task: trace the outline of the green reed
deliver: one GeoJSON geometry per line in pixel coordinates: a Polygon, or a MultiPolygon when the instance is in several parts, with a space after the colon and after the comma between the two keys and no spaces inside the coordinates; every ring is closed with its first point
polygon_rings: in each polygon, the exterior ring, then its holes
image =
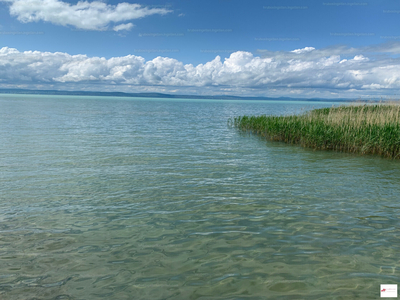
{"type": "Polygon", "coordinates": [[[299,115],[281,116],[246,116],[234,117],[228,121],[231,125],[241,130],[257,134],[271,140],[296,144],[315,149],[326,149],[364,154],[376,154],[391,158],[400,158],[400,105],[392,103],[390,104],[362,105],[355,105],[316,109],[299,115]]]}

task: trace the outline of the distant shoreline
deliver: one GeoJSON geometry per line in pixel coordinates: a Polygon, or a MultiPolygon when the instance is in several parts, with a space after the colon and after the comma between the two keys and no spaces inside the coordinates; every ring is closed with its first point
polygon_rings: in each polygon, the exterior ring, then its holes
{"type": "MultiPolygon", "coordinates": [[[[327,98],[302,98],[280,97],[243,97],[239,96],[217,95],[206,96],[202,95],[175,95],[159,93],[135,93],[113,92],[103,92],[81,91],[71,91],[49,90],[41,90],[19,89],[0,89],[0,94],[21,94],[44,95],[60,95],[83,96],[97,96],[120,97],[131,97],[154,98],[188,99],[200,99],[223,100],[264,100],[300,101],[330,102],[353,102],[360,99],[354,98],[337,98],[333,99],[327,98]]],[[[376,102],[380,100],[372,100],[376,102]]]]}

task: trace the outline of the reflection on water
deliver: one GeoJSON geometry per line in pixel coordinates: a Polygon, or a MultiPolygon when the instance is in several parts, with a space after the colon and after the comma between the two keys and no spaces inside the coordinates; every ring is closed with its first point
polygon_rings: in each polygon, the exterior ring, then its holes
{"type": "Polygon", "coordinates": [[[308,150],[295,146],[268,142],[255,136],[242,134],[227,126],[228,117],[246,114],[288,114],[315,107],[329,106],[333,103],[170,100],[50,96],[0,95],[0,297],[4,299],[378,299],[380,284],[399,284],[400,162],[376,157],[308,150]]]}

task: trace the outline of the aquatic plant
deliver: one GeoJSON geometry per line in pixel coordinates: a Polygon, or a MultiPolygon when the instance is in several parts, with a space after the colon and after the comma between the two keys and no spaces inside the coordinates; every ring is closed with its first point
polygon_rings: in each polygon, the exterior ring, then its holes
{"type": "Polygon", "coordinates": [[[257,134],[271,140],[296,144],[315,149],[326,149],[364,154],[376,154],[391,158],[400,158],[400,105],[397,103],[381,104],[365,105],[358,104],[346,106],[316,109],[298,115],[280,116],[241,116],[230,119],[229,123],[240,130],[257,134]]]}

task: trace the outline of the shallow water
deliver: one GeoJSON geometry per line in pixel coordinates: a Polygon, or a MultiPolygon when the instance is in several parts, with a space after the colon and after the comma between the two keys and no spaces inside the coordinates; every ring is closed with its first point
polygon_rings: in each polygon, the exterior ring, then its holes
{"type": "Polygon", "coordinates": [[[311,150],[286,144],[266,141],[256,136],[241,133],[226,125],[229,117],[247,114],[287,114],[313,108],[331,106],[332,103],[301,102],[180,100],[68,96],[0,95],[0,299],[282,299],[378,299],[381,284],[398,284],[400,280],[400,231],[400,162],[377,157],[311,150]]]}

